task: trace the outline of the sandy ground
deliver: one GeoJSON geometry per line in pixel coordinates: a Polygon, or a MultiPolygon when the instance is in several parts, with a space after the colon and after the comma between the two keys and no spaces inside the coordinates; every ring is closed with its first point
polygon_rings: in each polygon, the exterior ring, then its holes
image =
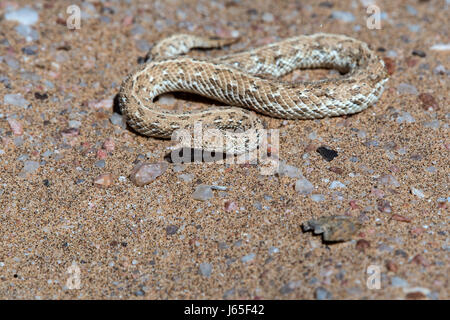
{"type": "MultiPolygon", "coordinates": [[[[449,192],[450,153],[448,96],[450,63],[449,50],[448,1],[130,1],[0,1],[0,299],[434,299],[449,299],[449,192]],[[289,174],[261,175],[259,165],[228,165],[213,163],[177,165],[169,163],[167,170],[146,186],[137,186],[128,178],[137,162],[161,163],[172,142],[142,137],[124,126],[112,103],[124,77],[140,63],[148,50],[158,39],[179,32],[242,38],[224,52],[250,48],[292,36],[320,32],[342,33],[366,42],[386,61],[391,77],[378,104],[354,116],[308,121],[286,121],[262,117],[269,128],[280,129],[279,157],[290,166],[289,174]],[[302,224],[311,219],[333,215],[345,215],[357,219],[363,226],[349,242],[324,243],[319,235],[302,231],[302,224]],[[66,8],[74,4],[82,10],[81,29],[68,30],[66,8]],[[367,6],[374,2],[381,10],[380,30],[367,28],[367,6]],[[193,194],[199,184],[222,187],[203,201],[195,200],[193,194]],[[379,271],[380,289],[369,289],[367,268],[379,271]],[[315,150],[322,145],[339,152],[332,161],[327,161],[315,150]],[[304,195],[293,188],[299,179],[306,179],[315,187],[304,195]],[[100,186],[94,183],[102,173],[106,177],[100,186]]],[[[291,78],[303,80],[337,75],[321,70],[313,72],[294,72],[291,78]]],[[[185,107],[203,105],[199,102],[177,101],[185,107]]],[[[216,55],[224,53],[215,49],[201,55],[216,55]]]]}

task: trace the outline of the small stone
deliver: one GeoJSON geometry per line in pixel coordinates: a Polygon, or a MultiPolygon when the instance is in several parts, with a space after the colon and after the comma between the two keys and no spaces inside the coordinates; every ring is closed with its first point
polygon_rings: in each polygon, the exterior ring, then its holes
{"type": "Polygon", "coordinates": [[[355,247],[358,251],[365,252],[366,249],[370,248],[370,242],[364,239],[359,239],[356,244],[355,247]]]}
{"type": "Polygon", "coordinates": [[[413,123],[415,122],[415,118],[408,112],[401,112],[401,114],[397,117],[396,122],[400,124],[401,123],[413,123]]]}
{"type": "Polygon", "coordinates": [[[68,126],[71,128],[80,128],[82,124],[80,121],[76,120],[71,120],[68,122],[68,126]]]}
{"type": "Polygon", "coordinates": [[[389,260],[386,262],[386,266],[389,271],[396,273],[398,270],[398,265],[393,262],[394,261],[389,260]]]}
{"type": "Polygon", "coordinates": [[[344,170],[338,167],[330,167],[329,170],[337,174],[342,175],[344,171],[342,171],[344,170]]]}
{"type": "Polygon", "coordinates": [[[193,199],[201,201],[205,201],[212,198],[213,197],[213,193],[211,187],[211,186],[201,184],[197,186],[192,196],[193,199]]]}
{"type": "Polygon", "coordinates": [[[166,235],[172,235],[176,233],[178,231],[179,227],[175,225],[168,225],[170,226],[166,227],[166,235]]]}
{"type": "Polygon", "coordinates": [[[307,195],[311,193],[314,189],[314,185],[311,182],[304,178],[297,180],[295,184],[295,191],[303,195],[307,195]]]}
{"type": "Polygon", "coordinates": [[[24,162],[24,166],[22,170],[22,172],[26,174],[30,174],[34,172],[38,169],[40,165],[39,162],[35,161],[28,160],[24,162]]]}
{"type": "Polygon", "coordinates": [[[111,174],[109,173],[105,173],[107,174],[102,174],[98,176],[94,179],[94,185],[97,185],[95,186],[106,188],[112,185],[113,181],[113,178],[111,174]]]}
{"type": "Polygon", "coordinates": [[[242,262],[245,263],[252,261],[256,256],[256,254],[254,253],[250,253],[250,254],[243,256],[241,259],[242,262]]]}
{"type": "Polygon", "coordinates": [[[115,125],[116,125],[124,129],[126,128],[126,122],[123,116],[117,113],[113,113],[110,117],[109,119],[112,124],[115,125]]]}
{"type": "Polygon", "coordinates": [[[14,119],[10,118],[7,119],[7,120],[10,127],[13,133],[18,136],[22,135],[24,131],[23,130],[22,124],[18,121],[14,119]]]}
{"type": "Polygon", "coordinates": [[[418,56],[424,58],[422,57],[426,57],[426,53],[424,51],[420,50],[413,50],[412,53],[412,55],[418,56]]]}
{"type": "Polygon", "coordinates": [[[161,175],[167,170],[168,166],[167,162],[161,162],[157,163],[138,163],[132,170],[130,174],[130,180],[137,186],[143,186],[151,182],[161,175]]]}
{"type": "Polygon", "coordinates": [[[226,212],[236,211],[238,208],[237,204],[235,202],[231,201],[225,201],[224,208],[226,212]]]}
{"type": "Polygon", "coordinates": [[[391,58],[387,57],[384,57],[383,60],[385,64],[387,71],[388,75],[390,75],[394,74],[396,67],[395,60],[391,58]]]}
{"type": "Polygon", "coordinates": [[[39,19],[39,17],[38,12],[28,7],[27,7],[16,10],[7,12],[6,12],[4,16],[6,20],[11,21],[15,21],[22,25],[32,25],[36,23],[39,19]]]}
{"type": "Polygon", "coordinates": [[[115,148],[115,143],[113,139],[111,138],[107,138],[103,143],[102,148],[107,152],[113,152],[115,148]]]}
{"type": "Polygon", "coordinates": [[[168,93],[160,96],[157,101],[160,104],[164,105],[171,106],[175,105],[176,101],[175,96],[172,94],[168,94],[168,93]]]}
{"type": "Polygon", "coordinates": [[[318,300],[327,300],[332,299],[332,295],[329,291],[322,287],[318,287],[315,291],[315,298],[318,300]]]}
{"type": "Polygon", "coordinates": [[[100,160],[96,161],[94,165],[96,166],[94,167],[103,168],[107,165],[106,164],[105,160],[100,160]]]}
{"type": "Polygon", "coordinates": [[[341,181],[334,180],[336,181],[332,181],[329,187],[329,189],[344,188],[346,188],[346,185],[340,182],[341,181]]]}
{"type": "Polygon", "coordinates": [[[316,202],[320,202],[325,200],[325,196],[321,194],[311,194],[311,196],[310,196],[312,201],[316,202]]]}
{"type": "Polygon", "coordinates": [[[384,185],[394,187],[396,188],[400,186],[400,184],[396,178],[390,174],[389,174],[381,176],[378,180],[378,183],[382,185],[384,185]]]}
{"type": "Polygon", "coordinates": [[[412,85],[405,83],[400,83],[397,87],[397,92],[400,94],[408,94],[417,95],[418,93],[418,91],[416,87],[412,85]]]}
{"type": "Polygon", "coordinates": [[[398,214],[393,214],[391,217],[392,220],[400,221],[401,222],[407,222],[407,223],[411,222],[411,218],[406,217],[398,214]]]}
{"type": "Polygon", "coordinates": [[[336,157],[338,156],[338,152],[334,150],[324,147],[319,147],[316,151],[327,161],[331,161],[336,157]]]}
{"type": "Polygon", "coordinates": [[[202,276],[206,277],[210,277],[212,272],[212,265],[209,263],[201,263],[199,267],[199,270],[202,276]]]}
{"type": "Polygon", "coordinates": [[[189,182],[193,181],[194,177],[194,176],[195,175],[191,174],[184,173],[177,176],[177,177],[185,182],[189,182]]]}
{"type": "Polygon", "coordinates": [[[422,104],[422,108],[428,111],[435,111],[439,110],[439,106],[433,95],[432,95],[429,93],[420,93],[418,97],[419,100],[422,104]]]}
{"type": "Polygon", "coordinates": [[[381,212],[386,213],[390,213],[392,212],[392,208],[390,202],[386,200],[380,199],[377,202],[377,209],[381,212]]]}
{"type": "Polygon", "coordinates": [[[450,49],[450,43],[446,44],[442,43],[437,43],[439,44],[436,44],[430,47],[430,50],[439,51],[449,51],[450,49]]]}
{"type": "Polygon", "coordinates": [[[294,166],[289,165],[287,164],[283,161],[282,160],[279,164],[278,173],[281,176],[287,176],[290,178],[298,178],[302,177],[302,174],[300,169],[294,166]]]}
{"type": "Polygon", "coordinates": [[[25,108],[30,104],[26,99],[25,100],[21,94],[6,94],[4,97],[4,104],[9,105],[11,105],[19,107],[25,108]]]}
{"type": "Polygon", "coordinates": [[[411,193],[414,195],[415,195],[420,198],[424,198],[425,196],[425,195],[422,190],[412,187],[411,189],[411,193]]]}
{"type": "Polygon", "coordinates": [[[292,292],[297,288],[301,286],[301,281],[299,280],[297,281],[290,281],[284,285],[283,286],[280,290],[280,293],[284,295],[292,292]]]}
{"type": "Polygon", "coordinates": [[[74,137],[79,135],[80,134],[80,130],[77,128],[68,128],[66,129],[60,131],[60,132],[63,137],[74,137]]]}
{"type": "Polygon", "coordinates": [[[410,292],[406,294],[405,298],[409,300],[419,300],[426,299],[426,295],[424,293],[420,292],[410,292]]]}
{"type": "Polygon", "coordinates": [[[99,150],[98,148],[97,153],[96,155],[98,159],[102,160],[107,158],[107,154],[106,150],[100,149],[99,150]]]}
{"type": "Polygon", "coordinates": [[[264,22],[273,22],[274,18],[273,14],[268,12],[267,12],[263,14],[262,18],[264,22]]]}
{"type": "Polygon", "coordinates": [[[339,20],[346,23],[355,21],[355,17],[351,12],[341,11],[333,11],[331,15],[331,18],[334,19],[339,20]]]}
{"type": "Polygon", "coordinates": [[[407,281],[402,278],[395,276],[391,278],[391,285],[394,287],[402,287],[400,288],[408,287],[409,285],[407,281]]]}
{"type": "Polygon", "coordinates": [[[102,99],[104,100],[96,101],[91,101],[88,103],[88,107],[90,108],[97,109],[101,109],[112,110],[114,102],[113,99],[102,99]]]}
{"type": "Polygon", "coordinates": [[[419,254],[415,256],[414,257],[411,261],[412,262],[422,266],[427,267],[431,265],[422,255],[419,254]]]}

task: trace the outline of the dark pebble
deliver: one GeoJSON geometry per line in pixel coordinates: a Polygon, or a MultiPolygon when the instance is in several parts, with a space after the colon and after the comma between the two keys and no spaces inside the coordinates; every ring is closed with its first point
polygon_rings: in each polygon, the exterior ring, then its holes
{"type": "Polygon", "coordinates": [[[424,58],[422,57],[426,57],[426,53],[424,51],[420,50],[413,50],[412,53],[413,55],[418,56],[424,58]]]}
{"type": "Polygon", "coordinates": [[[48,94],[46,93],[40,94],[42,93],[37,92],[36,91],[34,95],[36,99],[40,100],[44,100],[48,99],[48,94]]]}
{"type": "Polygon", "coordinates": [[[335,5],[334,4],[330,2],[326,1],[322,2],[319,4],[320,7],[331,8],[335,5]]]}
{"type": "Polygon", "coordinates": [[[378,49],[377,47],[377,51],[380,52],[384,52],[387,50],[383,47],[379,47],[378,49]]]}
{"type": "Polygon", "coordinates": [[[49,185],[50,187],[50,183],[48,179],[44,179],[43,182],[44,186],[48,187],[49,185]]]}
{"type": "Polygon", "coordinates": [[[144,64],[147,60],[147,58],[145,57],[138,57],[137,59],[137,63],[140,64],[144,64]]]}
{"type": "Polygon", "coordinates": [[[35,55],[37,52],[37,47],[35,46],[30,46],[22,48],[22,52],[27,55],[35,55]]]}
{"type": "Polygon", "coordinates": [[[166,233],[167,235],[171,235],[175,234],[178,230],[178,226],[173,225],[169,225],[171,226],[166,227],[166,233]]]}
{"type": "Polygon", "coordinates": [[[327,161],[331,161],[336,157],[338,156],[338,152],[334,150],[326,148],[327,147],[319,147],[316,151],[327,161]]]}

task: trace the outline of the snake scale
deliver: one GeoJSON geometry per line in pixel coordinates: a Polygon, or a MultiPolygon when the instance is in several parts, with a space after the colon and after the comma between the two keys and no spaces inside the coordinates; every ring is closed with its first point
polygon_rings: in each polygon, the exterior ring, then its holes
{"type": "Polygon", "coordinates": [[[149,60],[126,78],[121,86],[119,94],[119,105],[130,126],[145,136],[164,138],[170,138],[175,130],[181,129],[192,130],[196,122],[200,122],[204,128],[214,128],[227,139],[227,144],[220,139],[203,139],[200,143],[200,147],[205,150],[235,154],[239,154],[257,147],[257,142],[251,141],[241,133],[264,128],[262,122],[252,110],[268,116],[285,119],[311,119],[352,114],[359,112],[374,104],[380,97],[388,77],[383,61],[363,42],[344,35],[319,33],[311,35],[303,35],[287,39],[251,50],[236,53],[208,60],[183,55],[193,48],[216,48],[231,44],[236,40],[180,34],[169,37],[157,43],[149,53],[149,60]],[[226,106],[212,106],[204,110],[195,110],[179,113],[171,110],[161,109],[154,101],[157,96],[170,92],[186,92],[198,94],[226,104],[226,106]],[[314,68],[336,69],[344,75],[339,78],[313,81],[289,82],[276,79],[296,69],[312,69],[314,68]]]}

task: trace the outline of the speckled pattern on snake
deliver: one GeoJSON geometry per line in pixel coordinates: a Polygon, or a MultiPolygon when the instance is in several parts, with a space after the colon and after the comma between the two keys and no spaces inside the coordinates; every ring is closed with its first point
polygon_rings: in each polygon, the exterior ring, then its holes
{"type": "Polygon", "coordinates": [[[238,132],[263,128],[262,123],[256,114],[250,110],[273,117],[288,119],[311,119],[352,114],[359,112],[374,104],[382,94],[384,85],[388,78],[384,63],[365,43],[344,35],[318,33],[311,35],[303,35],[287,39],[248,51],[240,52],[208,60],[190,57],[183,55],[193,48],[207,48],[220,47],[233,43],[235,39],[222,39],[181,34],[172,36],[161,41],[154,46],[149,54],[150,60],[126,78],[121,87],[119,95],[119,103],[129,125],[141,134],[152,137],[170,138],[175,129],[192,129],[195,122],[200,121],[205,128],[218,128],[233,143],[202,142],[201,148],[208,150],[239,154],[256,147],[243,138],[238,132]],[[153,101],[157,96],[169,92],[186,92],[198,94],[226,104],[226,106],[216,106],[205,109],[179,113],[169,110],[162,109],[153,101]],[[336,69],[344,75],[338,79],[326,79],[314,81],[288,82],[276,79],[296,69],[311,69],[313,68],[336,69]]]}

